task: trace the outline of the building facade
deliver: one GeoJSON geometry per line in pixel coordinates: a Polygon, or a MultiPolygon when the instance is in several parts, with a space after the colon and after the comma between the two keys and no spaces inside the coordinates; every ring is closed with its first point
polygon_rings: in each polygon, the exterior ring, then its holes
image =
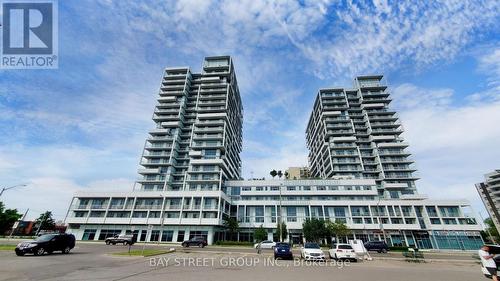
{"type": "Polygon", "coordinates": [[[205,191],[214,190],[221,190],[221,183],[228,179],[239,179],[241,175],[241,162],[243,109],[233,65],[230,57],[209,57],[204,60],[202,73],[192,73],[189,68],[166,68],[153,116],[155,128],[151,130],[145,144],[138,172],[142,177],[137,183],[133,190],[157,191],[162,190],[168,191],[197,190],[205,191]]]}
{"type": "MultiPolygon", "coordinates": [[[[241,178],[241,162],[243,109],[233,63],[229,55],[204,58],[201,73],[192,73],[189,67],[166,68],[162,79],[156,106],[152,118],[156,127],[149,132],[149,136],[146,140],[140,162],[141,167],[138,171],[141,177],[134,186],[134,192],[125,196],[110,196],[104,193],[89,197],[74,197],[67,220],[73,233],[82,222],[86,226],[79,238],[84,239],[95,238],[92,229],[87,227],[97,220],[105,225],[115,223],[134,225],[140,225],[146,221],[149,225],[161,220],[163,224],[182,221],[186,225],[221,225],[221,217],[229,208],[222,184],[225,180],[241,178]],[[146,196],[136,196],[130,194],[143,194],[146,196]]],[[[100,228],[97,239],[108,236],[117,230],[100,228]]],[[[200,231],[206,228],[194,228],[200,231]]],[[[182,233],[177,236],[182,240],[182,233]]]]}
{"type": "Polygon", "coordinates": [[[449,201],[431,200],[419,195],[405,195],[398,199],[382,198],[378,195],[376,182],[372,179],[328,179],[324,180],[247,180],[225,181],[225,192],[173,191],[169,192],[143,191],[112,193],[77,193],[72,203],[67,221],[78,239],[89,240],[102,240],[111,235],[130,233],[136,233],[139,241],[180,242],[195,236],[205,236],[210,244],[224,237],[221,217],[225,215],[237,218],[240,228],[237,239],[241,241],[253,241],[253,230],[262,225],[268,232],[268,238],[273,239],[278,221],[282,220],[286,223],[289,234],[287,240],[297,244],[303,242],[302,224],[306,218],[314,218],[343,221],[352,231],[352,235],[339,238],[347,243],[347,239],[378,240],[385,239],[390,245],[399,246],[407,245],[427,249],[476,249],[482,242],[479,232],[481,229],[467,201],[449,201]],[[142,202],[153,202],[157,204],[146,205],[142,202]],[[206,215],[216,213],[215,218],[206,215]],[[220,195],[222,199],[213,199],[220,195]]]}
{"type": "Polygon", "coordinates": [[[450,249],[476,249],[483,242],[479,233],[481,228],[467,202],[431,200],[416,193],[414,172],[404,143],[399,135],[401,130],[397,116],[386,107],[390,101],[385,86],[381,86],[381,76],[365,76],[356,78],[357,89],[324,89],[318,94],[307,130],[307,141],[310,152],[310,179],[242,180],[240,155],[242,142],[242,106],[231,57],[205,57],[202,73],[191,73],[190,68],[168,68],[165,72],[153,118],[156,128],[152,130],[145,144],[139,171],[140,176],[132,192],[117,192],[77,193],[71,202],[66,219],[68,230],[82,240],[102,240],[109,236],[120,234],[136,234],[139,241],[180,242],[196,236],[205,236],[209,244],[228,237],[223,225],[225,218],[232,217],[238,220],[240,228],[234,239],[252,242],[254,229],[261,226],[267,230],[269,240],[274,238],[278,221],[285,221],[289,234],[286,239],[295,243],[303,243],[302,224],[308,218],[343,221],[352,230],[352,234],[339,239],[386,240],[391,246],[405,245],[423,248],[450,249]]]}
{"type": "Polygon", "coordinates": [[[354,88],[335,88],[319,89],[306,130],[306,140],[309,151],[310,172],[312,177],[328,178],[337,177],[374,179],[379,186],[379,190],[384,197],[398,198],[402,195],[416,193],[416,187],[415,182],[418,178],[413,174],[416,170],[412,165],[413,161],[407,149],[408,145],[401,136],[403,129],[397,113],[389,108],[391,100],[382,76],[362,76],[355,78],[354,88]]]}
{"type": "Polygon", "coordinates": [[[498,230],[500,231],[500,212],[499,214],[500,206],[500,170],[496,170],[492,172],[485,175],[485,181],[480,183],[476,184],[476,188],[488,212],[490,217],[498,230]]]}
{"type": "Polygon", "coordinates": [[[309,179],[310,177],[309,168],[307,167],[289,167],[286,171],[287,179],[309,179]]]}

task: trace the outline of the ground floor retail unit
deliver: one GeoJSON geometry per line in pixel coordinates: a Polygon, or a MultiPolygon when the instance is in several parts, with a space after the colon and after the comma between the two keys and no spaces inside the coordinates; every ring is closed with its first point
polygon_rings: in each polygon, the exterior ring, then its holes
{"type": "MultiPolygon", "coordinates": [[[[135,234],[138,242],[161,242],[178,243],[196,237],[201,236],[206,238],[208,244],[213,244],[222,240],[232,240],[246,242],[254,242],[253,233],[255,229],[247,228],[242,228],[236,233],[231,234],[221,227],[207,226],[179,226],[171,225],[167,226],[127,225],[82,225],[77,228],[70,228],[69,231],[75,235],[78,240],[103,240],[109,237],[121,234],[135,234]]],[[[359,239],[364,241],[385,240],[389,246],[403,246],[414,247],[422,249],[461,250],[475,250],[481,247],[484,242],[479,232],[475,231],[449,231],[395,230],[354,230],[350,235],[343,237],[337,237],[337,242],[346,242],[353,239],[359,239]]],[[[305,242],[301,229],[290,229],[285,240],[296,245],[305,242]]],[[[268,240],[277,240],[277,234],[275,229],[268,229],[268,240]]],[[[326,243],[327,239],[323,241],[326,243]]]]}

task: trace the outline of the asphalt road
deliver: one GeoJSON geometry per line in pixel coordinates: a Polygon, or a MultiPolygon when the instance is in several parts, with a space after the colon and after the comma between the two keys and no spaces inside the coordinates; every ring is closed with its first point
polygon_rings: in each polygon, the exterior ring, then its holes
{"type": "MultiPolygon", "coordinates": [[[[306,263],[295,261],[280,261],[274,265],[272,258],[272,252],[268,249],[258,256],[253,249],[241,249],[217,247],[179,249],[174,253],[146,258],[138,257],[120,257],[108,255],[113,252],[127,251],[127,246],[107,246],[100,243],[79,243],[70,255],[55,254],[38,257],[29,255],[18,258],[12,251],[0,251],[0,280],[158,280],[162,279],[181,280],[236,280],[240,281],[251,280],[309,280],[314,279],[353,280],[382,280],[386,281],[417,280],[443,280],[466,281],[483,279],[478,265],[470,262],[453,262],[423,263],[415,264],[397,260],[376,260],[346,264],[340,264],[330,261],[323,263],[306,263]]],[[[141,249],[143,245],[134,245],[133,249],[141,249]]],[[[157,248],[157,246],[148,244],[147,248],[157,248]]],[[[163,249],[172,247],[162,245],[163,249]]]]}

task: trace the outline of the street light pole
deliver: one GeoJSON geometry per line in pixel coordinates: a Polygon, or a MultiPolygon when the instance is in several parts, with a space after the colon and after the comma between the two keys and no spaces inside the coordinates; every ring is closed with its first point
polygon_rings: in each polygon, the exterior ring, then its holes
{"type": "Polygon", "coordinates": [[[25,184],[19,184],[21,185],[16,185],[8,187],[3,187],[0,192],[0,196],[2,195],[4,191],[14,188],[23,186],[23,187],[27,185],[25,184]]]}

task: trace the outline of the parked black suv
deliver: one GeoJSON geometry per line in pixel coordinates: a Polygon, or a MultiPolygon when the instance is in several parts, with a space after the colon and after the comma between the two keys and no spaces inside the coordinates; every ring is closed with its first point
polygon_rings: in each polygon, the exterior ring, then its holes
{"type": "Polygon", "coordinates": [[[134,235],[114,235],[116,236],[106,238],[104,242],[108,245],[113,244],[113,245],[118,244],[129,245],[133,245],[136,241],[136,236],[134,235]]]}
{"type": "Polygon", "coordinates": [[[184,241],[181,245],[183,246],[181,247],[197,246],[202,248],[206,246],[207,246],[207,242],[205,238],[203,237],[192,237],[194,238],[184,241]]]}
{"type": "Polygon", "coordinates": [[[367,251],[376,251],[379,253],[386,253],[389,249],[389,248],[385,241],[369,241],[364,244],[364,246],[367,251]]]}
{"type": "Polygon", "coordinates": [[[16,255],[21,256],[27,253],[32,253],[36,256],[46,254],[44,253],[50,254],[55,251],[60,251],[64,254],[68,254],[70,250],[74,248],[75,244],[75,239],[74,235],[70,234],[60,233],[62,234],[57,233],[55,234],[48,234],[42,235],[38,237],[34,241],[30,241],[22,242],[17,245],[15,249],[16,255]]]}

